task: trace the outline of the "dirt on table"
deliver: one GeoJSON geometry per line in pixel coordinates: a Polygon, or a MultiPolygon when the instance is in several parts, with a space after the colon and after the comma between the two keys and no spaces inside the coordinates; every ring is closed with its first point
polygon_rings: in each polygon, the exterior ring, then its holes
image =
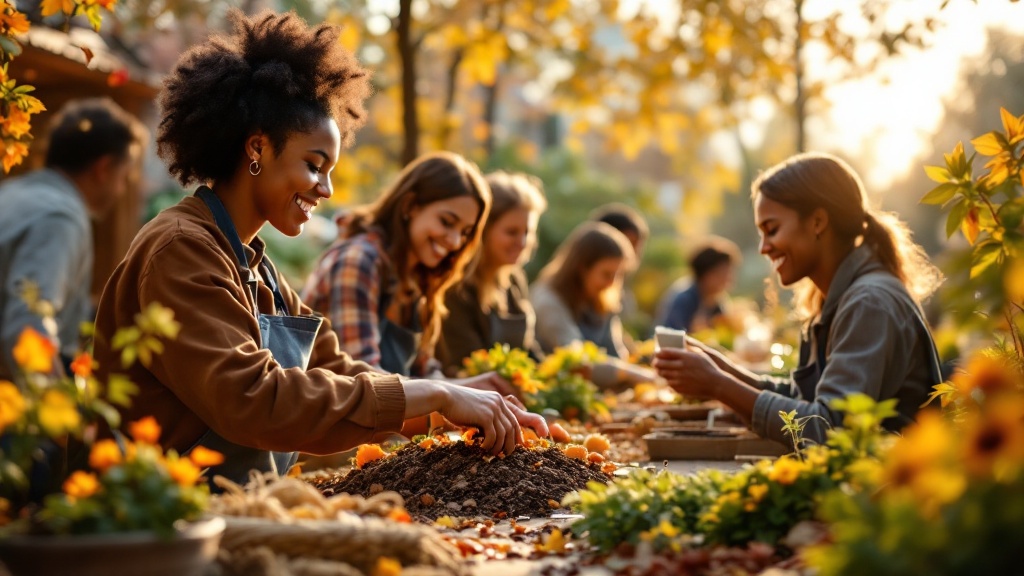
{"type": "Polygon", "coordinates": [[[311,483],[325,495],[345,493],[367,496],[386,490],[398,492],[404,499],[408,513],[420,519],[433,520],[442,516],[485,516],[494,518],[545,517],[561,509],[560,502],[566,494],[585,487],[588,481],[610,482],[611,477],[602,472],[599,465],[568,457],[558,448],[525,449],[521,447],[506,457],[492,457],[480,447],[460,441],[423,448],[416,444],[408,444],[386,458],[368,463],[361,469],[352,469],[349,473],[311,479],[311,483]]]}

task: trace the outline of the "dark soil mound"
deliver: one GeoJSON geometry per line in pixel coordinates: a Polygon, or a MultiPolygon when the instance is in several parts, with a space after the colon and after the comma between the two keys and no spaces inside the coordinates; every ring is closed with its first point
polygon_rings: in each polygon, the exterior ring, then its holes
{"type": "Polygon", "coordinates": [[[459,441],[426,449],[410,443],[385,459],[369,463],[361,469],[353,469],[348,474],[313,480],[313,484],[326,495],[345,493],[368,496],[387,489],[403,495],[409,513],[422,518],[435,519],[441,516],[486,516],[499,518],[523,516],[546,516],[559,508],[561,500],[566,494],[585,487],[588,481],[610,482],[610,477],[596,465],[567,457],[557,448],[530,450],[522,448],[503,458],[492,458],[478,446],[459,441]]]}

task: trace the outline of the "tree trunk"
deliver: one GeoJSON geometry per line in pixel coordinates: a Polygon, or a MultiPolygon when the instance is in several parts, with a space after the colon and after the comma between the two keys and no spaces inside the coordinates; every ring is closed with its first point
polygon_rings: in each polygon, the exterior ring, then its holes
{"type": "Polygon", "coordinates": [[[411,13],[412,0],[400,0],[400,11],[398,16],[397,35],[397,46],[402,66],[402,93],[404,144],[401,157],[402,164],[406,165],[416,159],[419,155],[418,150],[419,130],[416,106],[416,77],[415,44],[412,38],[411,27],[413,17],[411,13]]]}
{"type": "Polygon", "coordinates": [[[487,137],[485,143],[485,154],[489,158],[494,154],[496,146],[495,126],[495,122],[498,94],[500,82],[500,73],[497,73],[493,84],[485,87],[485,107],[483,120],[488,125],[487,137]]]}
{"type": "Polygon", "coordinates": [[[804,72],[802,60],[803,40],[802,30],[803,26],[802,6],[804,0],[795,0],[796,24],[796,37],[794,49],[794,58],[796,93],[794,108],[796,128],[796,146],[797,152],[804,152],[806,148],[805,124],[806,120],[806,96],[804,92],[804,72]]]}
{"type": "Polygon", "coordinates": [[[454,54],[448,70],[444,109],[444,115],[445,121],[442,127],[440,141],[442,149],[447,149],[450,147],[451,127],[449,119],[454,107],[458,82],[458,74],[459,68],[464,56],[464,50],[458,49],[454,54]]]}

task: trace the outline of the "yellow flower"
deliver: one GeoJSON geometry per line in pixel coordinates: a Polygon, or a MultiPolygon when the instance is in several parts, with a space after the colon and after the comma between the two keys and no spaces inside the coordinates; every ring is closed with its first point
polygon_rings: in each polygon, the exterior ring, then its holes
{"type": "Polygon", "coordinates": [[[219,452],[208,449],[202,446],[196,446],[189,454],[190,459],[198,468],[205,468],[218,465],[224,463],[224,456],[219,452]]]}
{"type": "Polygon", "coordinates": [[[755,484],[748,487],[748,492],[754,502],[760,502],[769,491],[769,486],[762,484],[755,484]]]}
{"type": "Polygon", "coordinates": [[[90,451],[89,460],[90,467],[98,471],[103,472],[112,466],[119,464],[123,461],[123,453],[115,440],[105,439],[95,443],[90,451]]]}
{"type": "Polygon", "coordinates": [[[903,436],[893,445],[886,458],[882,477],[885,482],[897,486],[908,486],[913,484],[917,476],[930,467],[939,466],[945,461],[948,448],[953,441],[950,431],[940,412],[933,410],[926,410],[919,413],[915,424],[906,429],[903,436]]]}
{"type": "Polygon", "coordinates": [[[147,416],[139,420],[129,423],[128,427],[130,436],[137,442],[147,444],[157,444],[161,433],[161,429],[155,418],[151,416],[147,416]]]}
{"type": "Polygon", "coordinates": [[[81,423],[81,417],[74,401],[63,392],[52,388],[45,391],[41,399],[38,411],[39,423],[48,435],[55,437],[77,430],[81,423]]]}
{"type": "Polygon", "coordinates": [[[962,396],[968,397],[976,390],[987,395],[1013,390],[1015,386],[1015,375],[1006,361],[985,353],[979,353],[971,357],[965,367],[957,370],[951,378],[952,382],[962,396]]]}
{"type": "Polygon", "coordinates": [[[801,472],[807,468],[805,464],[792,458],[784,456],[776,460],[768,474],[768,479],[779,484],[786,485],[793,484],[798,478],[801,472]]]}
{"type": "Polygon", "coordinates": [[[19,420],[24,412],[26,407],[26,403],[17,386],[9,381],[0,381],[0,431],[19,420]]]}
{"type": "Polygon", "coordinates": [[[36,97],[28,95],[21,95],[20,100],[25,110],[28,114],[35,114],[46,110],[46,109],[42,102],[36,97]]]}
{"type": "Polygon", "coordinates": [[[9,173],[14,166],[19,165],[28,154],[29,149],[27,144],[21,141],[7,140],[4,146],[2,162],[3,169],[5,173],[9,173]]]}
{"type": "Polygon", "coordinates": [[[986,404],[984,412],[977,414],[972,414],[965,424],[964,458],[967,469],[977,475],[999,474],[1008,469],[1018,469],[1024,466],[1024,398],[1019,395],[1005,395],[999,397],[997,401],[990,399],[986,404]]]}
{"type": "Polygon", "coordinates": [[[170,459],[166,462],[167,470],[172,479],[180,486],[186,487],[194,485],[201,475],[201,471],[195,466],[191,460],[184,458],[177,458],[175,459],[170,459]]]}
{"type": "Polygon", "coordinates": [[[53,369],[53,359],[56,353],[56,347],[53,342],[31,327],[27,327],[21,333],[13,350],[14,359],[26,372],[47,373],[53,369]]]}
{"type": "Polygon", "coordinates": [[[63,490],[70,499],[86,498],[98,492],[99,488],[99,483],[95,475],[82,471],[76,471],[63,483],[63,490]]]}
{"type": "Polygon", "coordinates": [[[74,0],[42,0],[41,7],[42,16],[45,17],[62,12],[66,14],[72,14],[75,8],[75,4],[74,0]]]}

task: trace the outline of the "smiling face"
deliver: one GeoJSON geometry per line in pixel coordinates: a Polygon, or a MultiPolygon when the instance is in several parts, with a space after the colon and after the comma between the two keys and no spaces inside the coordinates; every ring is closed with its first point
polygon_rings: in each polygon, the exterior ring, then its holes
{"type": "Polygon", "coordinates": [[[531,245],[536,230],[538,215],[527,208],[523,207],[507,211],[496,221],[486,227],[483,237],[483,247],[486,257],[486,261],[497,267],[518,264],[526,248],[531,245]]]}
{"type": "Polygon", "coordinates": [[[299,234],[320,200],[330,198],[333,189],[330,180],[330,173],[337,161],[340,149],[341,137],[337,123],[332,119],[326,118],[308,133],[298,132],[291,134],[279,152],[268,145],[264,147],[259,159],[260,169],[259,175],[255,177],[254,198],[257,217],[267,221],[286,236],[295,236],[299,234]]]}
{"type": "Polygon", "coordinates": [[[469,196],[458,196],[414,207],[409,211],[408,232],[411,254],[410,265],[421,264],[428,268],[435,268],[450,254],[458,251],[469,239],[480,215],[480,207],[477,199],[469,196]]]}
{"type": "Polygon", "coordinates": [[[755,219],[761,239],[760,252],[770,260],[773,271],[777,273],[781,284],[786,287],[813,274],[819,265],[821,259],[814,228],[814,215],[802,219],[796,211],[770,199],[761,194],[757,196],[754,206],[755,219]]]}
{"type": "Polygon", "coordinates": [[[588,269],[583,270],[581,278],[584,296],[591,302],[597,302],[604,291],[613,286],[623,271],[624,258],[616,257],[606,257],[597,261],[588,269]]]}

